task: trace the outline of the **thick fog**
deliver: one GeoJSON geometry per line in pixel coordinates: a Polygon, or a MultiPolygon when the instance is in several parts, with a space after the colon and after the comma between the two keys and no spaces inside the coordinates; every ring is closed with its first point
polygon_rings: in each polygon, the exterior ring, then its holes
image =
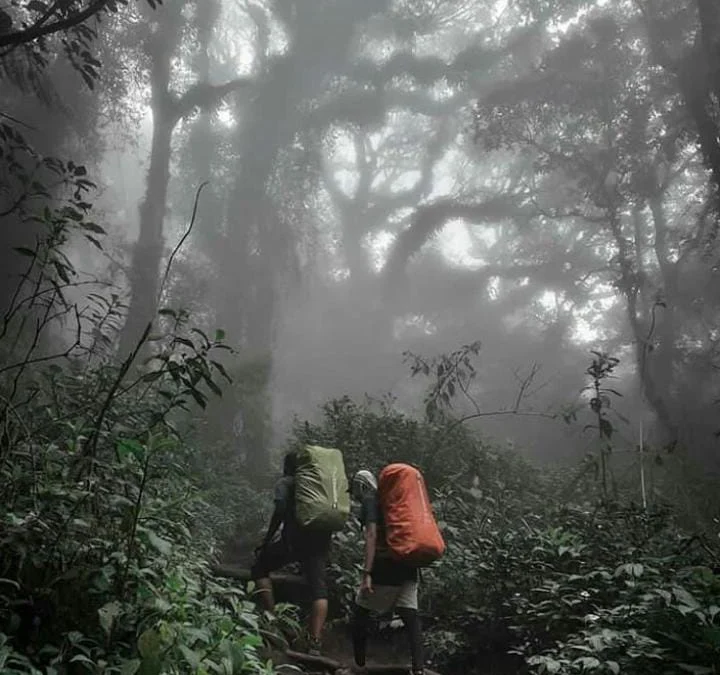
{"type": "MultiPolygon", "coordinates": [[[[656,53],[660,38],[680,52],[696,38],[695,19],[662,1],[654,18],[625,2],[509,2],[502,0],[328,0],[294,1],[168,0],[154,9],[140,2],[105,18],[94,46],[103,67],[92,90],[62,54],[54,55],[38,80],[27,81],[22,53],[4,61],[3,113],[36,130],[39,152],[75,157],[97,184],[95,217],[108,234],[102,251],[81,236],[67,244],[67,254],[78,269],[119,285],[128,307],[114,346],[124,359],[152,317],[169,257],[191,225],[190,234],[176,253],[159,306],[188,309],[191,323],[210,334],[221,328],[235,353],[223,356],[236,384],[209,408],[210,422],[248,457],[263,456],[282,441],[294,415],[311,419],[330,398],[392,395],[400,409],[419,416],[435,376],[411,375],[411,353],[430,360],[479,340],[475,378],[452,398],[452,412],[502,446],[511,445],[541,460],[581,459],[595,439],[583,428],[593,419],[585,388],[594,349],[620,359],[612,385],[618,451],[633,457],[637,445],[681,442],[707,461],[716,455],[718,275],[712,174],[683,102],[683,83],[656,53]]],[[[8,223],[3,247],[27,246],[34,234],[8,223]]],[[[3,266],[18,271],[11,255],[3,253],[3,266]]],[[[717,119],[716,98],[707,119],[717,119]]]]}

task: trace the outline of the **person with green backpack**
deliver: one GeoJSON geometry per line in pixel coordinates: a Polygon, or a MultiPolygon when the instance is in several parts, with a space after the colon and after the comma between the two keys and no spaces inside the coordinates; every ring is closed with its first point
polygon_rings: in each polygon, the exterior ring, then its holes
{"type": "Polygon", "coordinates": [[[309,587],[312,602],[308,630],[308,654],[319,655],[321,651],[321,638],[328,612],[327,563],[333,533],[343,528],[350,512],[348,486],[342,454],[339,450],[308,445],[296,451],[285,454],[282,478],[275,485],[273,514],[264,540],[256,551],[256,558],[251,570],[251,578],[256,582],[264,608],[271,613],[274,609],[274,598],[270,573],[291,563],[299,562],[309,587]],[[275,535],[282,525],[281,536],[276,540],[275,535]]]}

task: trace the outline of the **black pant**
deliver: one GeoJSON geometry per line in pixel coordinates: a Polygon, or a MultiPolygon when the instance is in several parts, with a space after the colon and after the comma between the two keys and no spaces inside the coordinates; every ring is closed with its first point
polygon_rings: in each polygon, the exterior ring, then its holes
{"type": "MultiPolygon", "coordinates": [[[[407,631],[413,672],[422,672],[424,662],[422,629],[418,610],[405,608],[397,608],[397,612],[404,624],[407,631]]],[[[357,666],[364,667],[366,662],[366,650],[371,618],[369,610],[355,604],[353,615],[352,629],[354,658],[357,666]]]]}
{"type": "Polygon", "coordinates": [[[327,599],[328,595],[326,572],[331,537],[330,533],[313,533],[300,534],[294,541],[283,539],[271,543],[260,552],[251,569],[251,578],[255,580],[269,577],[270,573],[294,562],[300,563],[304,575],[309,586],[312,600],[327,599]]]}

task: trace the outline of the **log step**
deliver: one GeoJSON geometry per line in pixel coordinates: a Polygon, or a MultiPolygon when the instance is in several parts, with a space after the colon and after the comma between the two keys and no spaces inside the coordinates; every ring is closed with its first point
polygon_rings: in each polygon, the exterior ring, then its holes
{"type": "MultiPolygon", "coordinates": [[[[290,659],[302,665],[314,668],[322,668],[322,672],[334,674],[343,668],[347,668],[348,666],[333,659],[323,656],[315,656],[292,650],[286,650],[285,654],[290,659]]],[[[388,664],[367,664],[366,669],[369,674],[382,675],[408,675],[410,671],[410,665],[388,664]]],[[[440,675],[426,668],[425,675],[440,675]]]]}
{"type": "MultiPolygon", "coordinates": [[[[251,580],[250,569],[239,567],[240,566],[219,564],[211,567],[213,574],[223,577],[235,579],[246,582],[251,580]]],[[[270,579],[275,583],[282,583],[306,586],[307,583],[303,576],[294,574],[274,572],[270,574],[270,579]]]]}

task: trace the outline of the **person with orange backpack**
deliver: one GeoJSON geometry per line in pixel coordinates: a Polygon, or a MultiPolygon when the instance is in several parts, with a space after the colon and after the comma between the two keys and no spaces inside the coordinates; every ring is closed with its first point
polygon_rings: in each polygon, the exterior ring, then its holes
{"type": "Polygon", "coordinates": [[[398,613],[408,632],[413,675],[424,675],[423,639],[418,608],[419,568],[426,566],[443,555],[445,546],[434,518],[422,474],[416,469],[406,464],[390,464],[381,471],[378,481],[369,470],[357,471],[351,483],[351,496],[361,504],[360,522],[365,534],[365,551],[362,578],[355,602],[352,623],[353,647],[355,666],[349,673],[365,673],[367,640],[369,632],[371,613],[383,614],[394,609],[398,613]]]}

